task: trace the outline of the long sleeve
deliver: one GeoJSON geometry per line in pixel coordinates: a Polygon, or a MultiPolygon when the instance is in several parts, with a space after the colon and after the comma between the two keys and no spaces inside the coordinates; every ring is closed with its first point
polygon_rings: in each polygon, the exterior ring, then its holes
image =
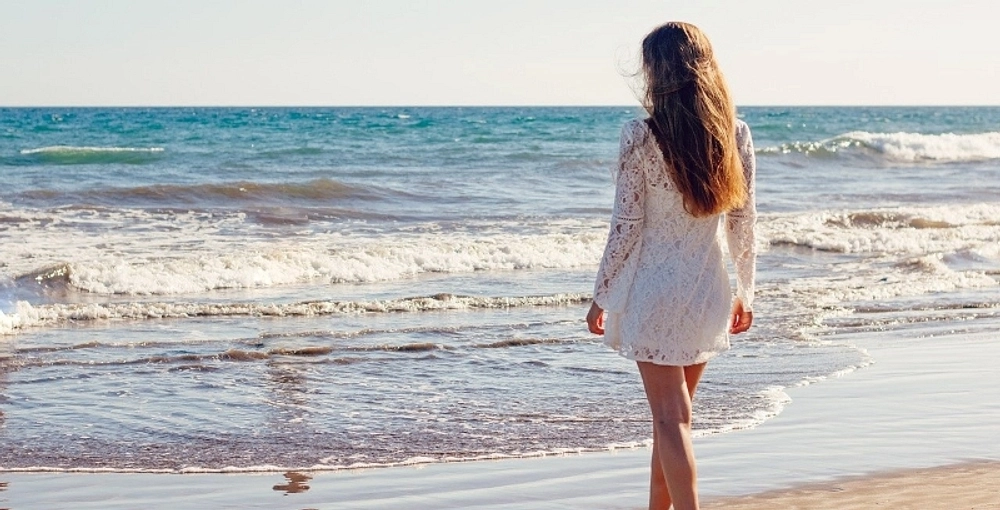
{"type": "Polygon", "coordinates": [[[737,296],[743,303],[746,310],[752,310],[755,289],[756,255],[757,257],[754,229],[757,216],[755,194],[755,184],[756,164],[753,143],[749,128],[744,122],[738,122],[737,141],[748,191],[747,201],[744,206],[726,213],[726,236],[730,254],[737,273],[737,296]]]}
{"type": "Polygon", "coordinates": [[[641,245],[645,200],[645,185],[638,154],[645,131],[640,120],[626,123],[622,130],[616,176],[616,194],[608,239],[595,283],[594,301],[605,310],[619,313],[624,311],[637,267],[638,255],[641,245]]]}

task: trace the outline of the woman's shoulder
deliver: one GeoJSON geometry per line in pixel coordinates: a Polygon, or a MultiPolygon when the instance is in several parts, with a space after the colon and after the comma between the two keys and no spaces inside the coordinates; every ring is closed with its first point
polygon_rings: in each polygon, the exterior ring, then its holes
{"type": "Polygon", "coordinates": [[[629,120],[624,123],[622,130],[624,132],[634,133],[647,129],[647,118],[635,118],[629,120]]]}
{"type": "Polygon", "coordinates": [[[744,146],[751,137],[750,127],[746,122],[741,119],[737,118],[735,122],[736,134],[737,142],[740,147],[744,146]]]}
{"type": "Polygon", "coordinates": [[[628,140],[634,143],[641,141],[648,137],[649,129],[647,119],[631,119],[623,124],[621,136],[623,140],[628,140]]]}

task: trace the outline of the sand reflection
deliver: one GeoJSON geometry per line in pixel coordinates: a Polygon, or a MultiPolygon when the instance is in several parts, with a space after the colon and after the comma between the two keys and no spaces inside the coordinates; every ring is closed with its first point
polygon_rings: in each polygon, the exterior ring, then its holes
{"type": "Polygon", "coordinates": [[[294,472],[287,472],[283,474],[288,482],[284,484],[278,484],[273,486],[273,491],[284,491],[286,494],[299,493],[307,491],[311,488],[307,483],[313,477],[304,473],[294,472]]]}

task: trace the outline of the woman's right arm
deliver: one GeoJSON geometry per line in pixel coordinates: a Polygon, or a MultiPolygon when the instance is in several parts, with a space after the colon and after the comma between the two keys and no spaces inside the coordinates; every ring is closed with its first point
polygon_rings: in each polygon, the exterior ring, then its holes
{"type": "Polygon", "coordinates": [[[628,122],[622,130],[617,168],[615,201],[608,238],[595,283],[594,301],[601,309],[619,312],[623,311],[635,269],[634,263],[641,245],[641,231],[644,215],[645,188],[639,153],[645,134],[643,122],[628,122]]]}

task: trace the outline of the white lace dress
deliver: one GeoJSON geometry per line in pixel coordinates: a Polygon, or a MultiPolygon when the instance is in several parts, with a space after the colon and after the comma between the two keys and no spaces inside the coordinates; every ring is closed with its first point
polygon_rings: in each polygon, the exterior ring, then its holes
{"type": "Polygon", "coordinates": [[[684,366],[702,363],[729,349],[728,322],[732,304],[732,291],[723,258],[719,232],[723,216],[729,249],[737,274],[737,295],[748,310],[752,308],[756,259],[754,228],[756,220],[755,191],[755,159],[749,126],[737,120],[737,141],[749,191],[749,199],[744,207],[722,215],[698,218],[685,211],[682,197],[673,183],[658,145],[646,122],[635,120],[625,124],[622,131],[616,181],[616,194],[609,237],[596,279],[594,301],[607,311],[604,341],[628,359],[666,365],[684,366]]]}

